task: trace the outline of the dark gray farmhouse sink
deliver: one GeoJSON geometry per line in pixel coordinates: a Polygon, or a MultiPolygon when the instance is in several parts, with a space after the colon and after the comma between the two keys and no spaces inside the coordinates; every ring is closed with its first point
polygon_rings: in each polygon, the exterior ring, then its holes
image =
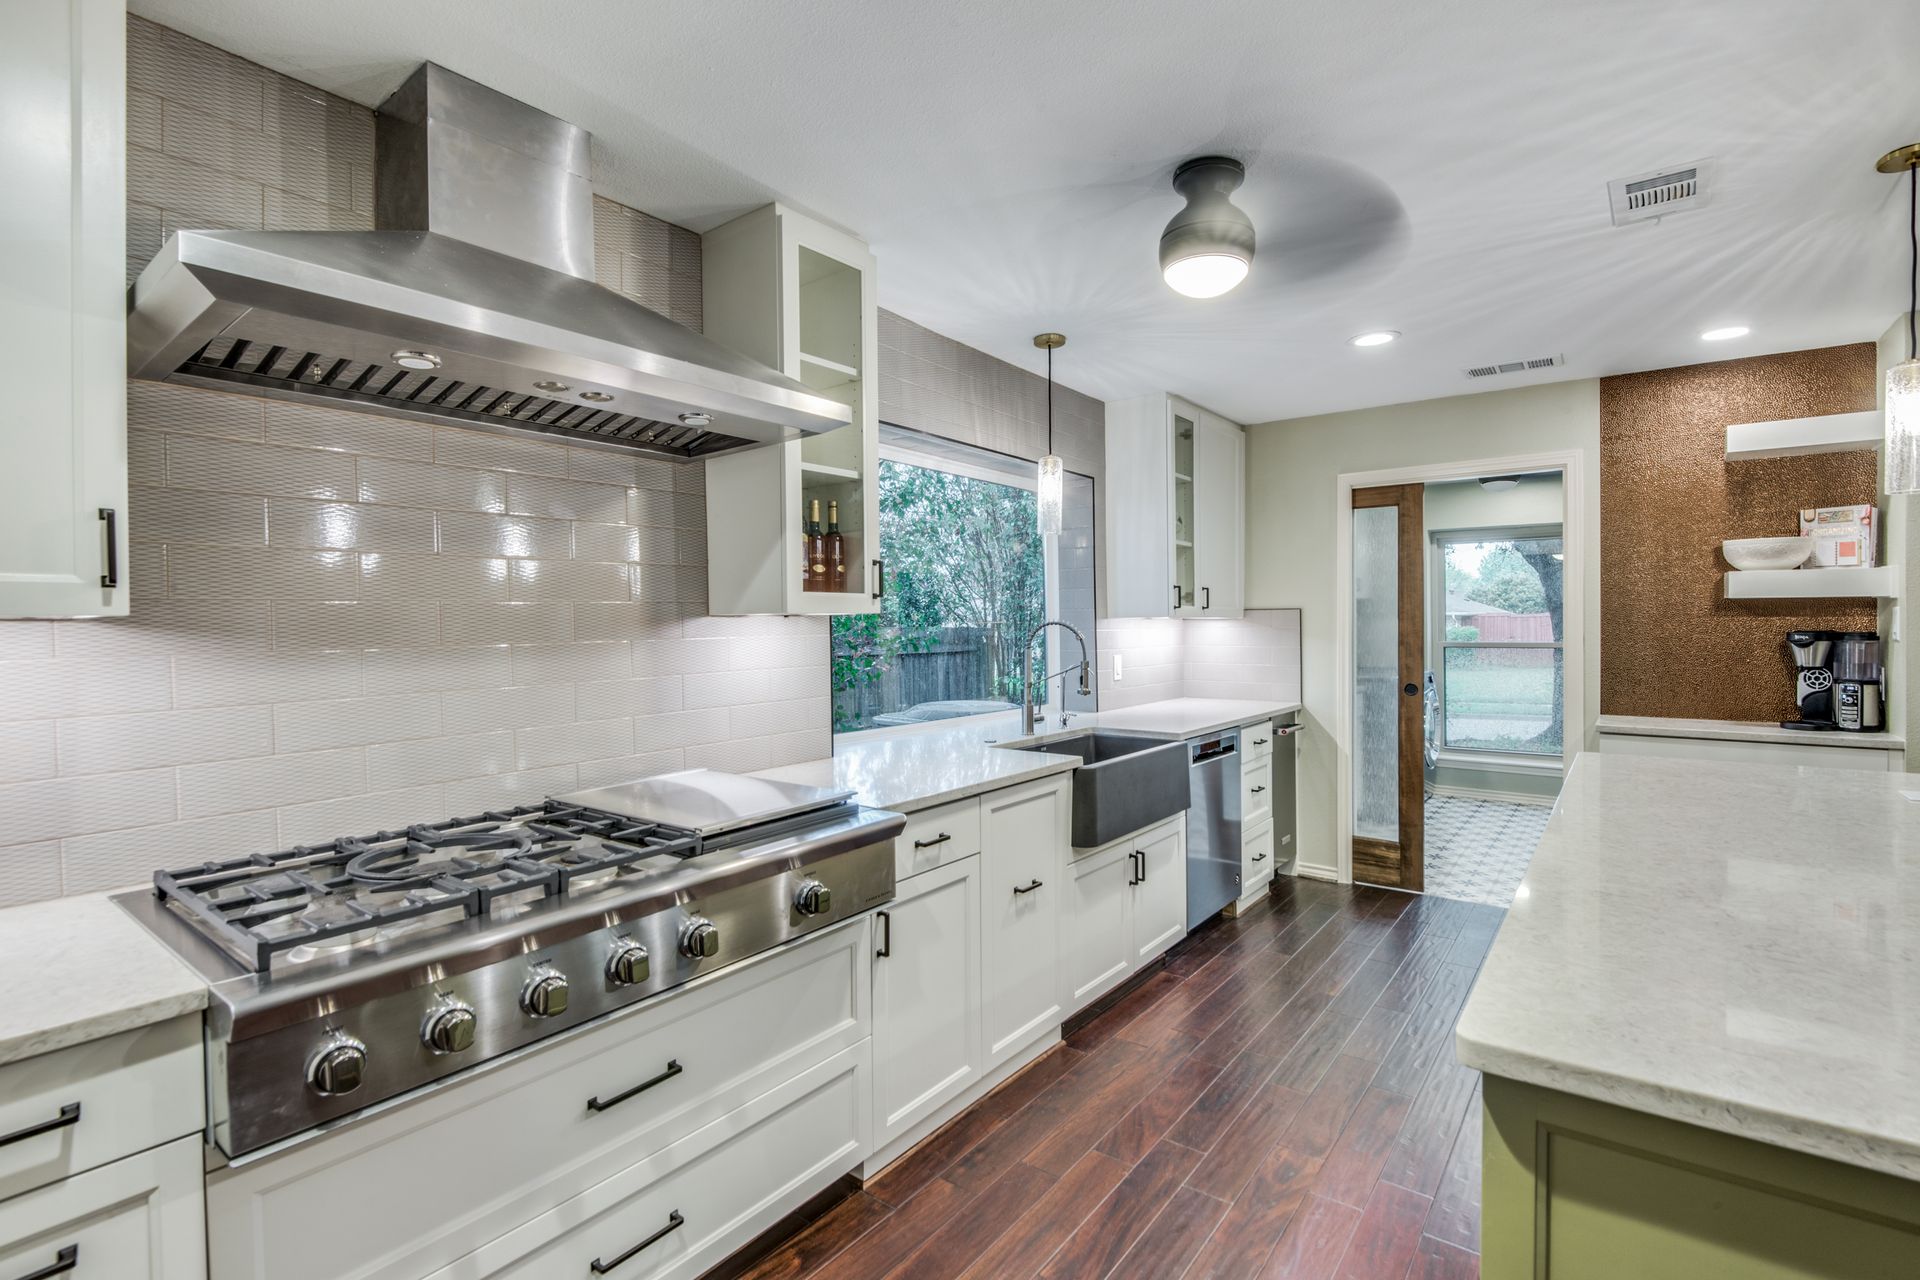
{"type": "Polygon", "coordinates": [[[1081,762],[1072,773],[1072,845],[1083,848],[1097,847],[1186,810],[1190,803],[1188,746],[1182,742],[1095,730],[1030,745],[1007,744],[1015,749],[1076,756],[1081,762]]]}

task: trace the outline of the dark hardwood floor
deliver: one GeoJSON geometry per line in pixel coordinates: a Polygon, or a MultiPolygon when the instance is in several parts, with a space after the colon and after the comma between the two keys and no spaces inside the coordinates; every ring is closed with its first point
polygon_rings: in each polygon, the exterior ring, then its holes
{"type": "Polygon", "coordinates": [[[804,1276],[830,1280],[1045,1279],[1222,1280],[1243,1277],[1448,1280],[1478,1276],[1479,1170],[1478,1075],[1454,1061],[1451,1028],[1504,912],[1496,908],[1364,888],[1285,879],[1265,906],[1237,920],[1218,920],[1188,938],[1148,977],[861,1189],[803,1218],[743,1272],[757,1280],[804,1276]]]}

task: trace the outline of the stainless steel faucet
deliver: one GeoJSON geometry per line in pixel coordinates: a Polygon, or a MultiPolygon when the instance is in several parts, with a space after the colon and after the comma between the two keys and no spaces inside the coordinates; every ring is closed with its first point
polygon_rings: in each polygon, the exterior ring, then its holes
{"type": "Polygon", "coordinates": [[[1065,724],[1065,677],[1073,672],[1076,665],[1080,676],[1079,691],[1083,696],[1090,694],[1090,666],[1087,647],[1083,636],[1076,628],[1062,621],[1050,620],[1039,624],[1028,636],[1022,651],[1022,660],[1028,680],[1023,696],[1022,736],[1033,734],[1036,722],[1036,689],[1042,699],[1043,707],[1046,685],[1054,678],[1062,679],[1062,723],[1065,724]],[[1080,661],[1036,680],[1032,679],[1032,653],[1035,640],[1049,627],[1060,627],[1074,637],[1080,646],[1080,661]]]}

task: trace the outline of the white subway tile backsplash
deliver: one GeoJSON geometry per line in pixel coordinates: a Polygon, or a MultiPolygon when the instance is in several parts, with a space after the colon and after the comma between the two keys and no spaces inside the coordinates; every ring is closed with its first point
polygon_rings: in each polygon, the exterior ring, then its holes
{"type": "Polygon", "coordinates": [[[536,803],[550,795],[562,794],[578,789],[576,766],[570,763],[545,768],[492,775],[445,784],[445,805],[448,816],[468,816],[502,808],[536,803]]]}
{"type": "MultiPolygon", "coordinates": [[[[442,723],[447,734],[470,733],[502,728],[523,728],[570,723],[576,719],[575,686],[568,683],[448,691],[440,695],[442,723]]],[[[587,712],[594,717],[630,714],[597,702],[587,712]]]]}
{"type": "Polygon", "coordinates": [[[63,891],[59,840],[0,847],[0,907],[17,905],[59,896],[63,891]]]}
{"type": "Polygon", "coordinates": [[[699,464],[680,464],[664,459],[585,448],[570,448],[568,473],[572,478],[628,488],[672,490],[676,475],[685,470],[705,471],[699,464]]]}
{"type": "Polygon", "coordinates": [[[143,656],[124,659],[76,658],[6,663],[0,665],[0,722],[52,717],[105,714],[166,708],[172,705],[171,664],[165,656],[143,656]]]}
{"type": "Polygon", "coordinates": [[[577,686],[578,704],[593,714],[634,716],[681,710],[684,705],[681,676],[645,679],[586,680],[577,686]]]}
{"type": "Polygon", "coordinates": [[[56,653],[63,659],[70,658],[237,651],[266,651],[270,646],[272,636],[267,601],[232,599],[147,600],[137,606],[130,617],[56,623],[56,653]]]}
{"type": "Polygon", "coordinates": [[[517,730],[516,735],[517,769],[529,769],[630,754],[634,750],[633,723],[629,717],[605,720],[583,721],[517,730]]]}
{"type": "Polygon", "coordinates": [[[685,611],[683,606],[673,603],[658,604],[637,602],[579,602],[574,606],[575,638],[584,642],[634,641],[636,645],[653,642],[660,638],[677,636],[685,611]]]}
{"type": "Polygon", "coordinates": [[[563,602],[513,602],[491,603],[447,602],[441,608],[441,639],[448,644],[543,644],[564,642],[572,638],[573,626],[570,606],[563,602]]]}
{"type": "Polygon", "coordinates": [[[825,698],[803,698],[797,700],[733,706],[730,710],[730,737],[747,738],[801,731],[828,722],[831,713],[830,700],[825,698]]]}
{"type": "Polygon", "coordinates": [[[557,443],[551,444],[444,427],[433,427],[433,461],[439,464],[488,470],[529,472],[563,477],[568,474],[568,449],[557,443]]]}
{"type": "Polygon", "coordinates": [[[0,786],[0,828],[8,840],[18,843],[167,822],[176,816],[174,770],[158,769],[148,771],[60,778],[0,786]]]}
{"type": "Polygon", "coordinates": [[[174,701],[180,707],[218,706],[346,698],[358,695],[362,691],[361,658],[359,652],[316,652],[281,654],[188,654],[173,659],[174,701]]]}
{"type": "Polygon", "coordinates": [[[730,772],[750,772],[773,767],[773,756],[770,744],[764,739],[720,741],[688,746],[685,750],[686,767],[712,769],[730,772]]]}
{"type": "Polygon", "coordinates": [[[514,600],[618,601],[628,599],[630,592],[630,566],[623,563],[610,563],[582,560],[512,560],[511,565],[509,591],[514,600]]]}
{"type": "Polygon", "coordinates": [[[637,716],[633,718],[633,748],[639,751],[661,750],[715,742],[727,739],[730,729],[728,714],[725,710],[692,710],[637,716]]]}
{"type": "MultiPolygon", "coordinates": [[[[627,676],[631,672],[630,647],[623,642],[516,646],[512,651],[512,684],[530,685],[613,679],[627,676]]],[[[597,718],[589,710],[589,718],[597,718]]]]}
{"type": "Polygon", "coordinates": [[[268,542],[275,546],[325,548],[397,552],[433,553],[437,548],[435,514],[428,510],[350,503],[329,503],[298,499],[274,498],[266,500],[268,542]]]}
{"type": "Polygon", "coordinates": [[[287,806],[278,809],[278,847],[317,842],[346,833],[361,834],[397,829],[421,820],[419,815],[429,813],[451,816],[442,787],[436,783],[287,806]]]}
{"type": "Polygon", "coordinates": [[[146,541],[234,546],[264,546],[267,541],[267,511],[270,500],[258,496],[136,486],[129,492],[128,531],[131,538],[146,541]]]}
{"type": "Polygon", "coordinates": [[[272,715],[263,705],[154,712],[69,719],[58,722],[59,772],[64,775],[115,772],[267,754],[273,750],[272,715]]]}
{"type": "MultiPolygon", "coordinates": [[[[633,562],[643,559],[641,538],[642,530],[628,525],[608,525],[577,523],[572,525],[574,558],[583,561],[633,562]]],[[[672,540],[670,536],[666,539],[666,552],[664,562],[672,563],[672,540]]],[[[658,541],[653,539],[648,546],[658,555],[660,548],[658,541]]],[[[650,534],[657,534],[664,531],[646,530],[650,534]]]]}
{"type": "Polygon", "coordinates": [[[508,560],[442,555],[395,554],[382,552],[360,555],[360,596],[367,600],[481,600],[504,601],[509,595],[508,560]]]}
{"type": "Polygon", "coordinates": [[[54,653],[54,632],[52,623],[44,621],[25,621],[7,620],[0,622],[0,662],[16,661],[52,657],[54,653]]]}
{"type": "Polygon", "coordinates": [[[172,593],[176,598],[231,598],[236,594],[267,599],[352,601],[360,596],[358,556],[344,551],[175,545],[170,550],[172,593]]]}
{"type": "Polygon", "coordinates": [[[643,526],[685,528],[701,528],[705,520],[705,498],[703,493],[665,492],[635,489],[630,492],[631,515],[625,517],[615,516],[606,518],[627,520],[631,523],[643,526]]]}
{"type": "Polygon", "coordinates": [[[434,643],[441,638],[440,608],[432,601],[387,602],[275,601],[272,605],[272,646],[277,650],[415,646],[434,643]]]}
{"type": "Polygon", "coordinates": [[[355,454],[424,462],[432,460],[431,429],[421,424],[324,406],[269,400],[258,402],[264,405],[266,443],[333,450],[355,454]]]}
{"type": "Polygon", "coordinates": [[[376,744],[365,749],[370,774],[390,786],[408,786],[468,779],[487,774],[511,772],[515,767],[514,730],[501,730],[410,742],[376,744]]]}
{"type": "Polygon", "coordinates": [[[485,689],[513,684],[509,648],[503,644],[480,647],[417,649],[386,649],[366,652],[362,664],[366,693],[370,694],[423,690],[485,689]]]}
{"type": "Polygon", "coordinates": [[[571,554],[573,526],[562,520],[478,513],[442,512],[438,515],[440,548],[443,553],[508,557],[536,557],[562,560],[571,554]]]}
{"type": "Polygon", "coordinates": [[[351,456],[324,451],[175,435],[167,436],[167,483],[177,488],[208,489],[239,493],[351,501],[355,495],[355,460],[351,456]]]}
{"type": "Polygon", "coordinates": [[[127,386],[127,414],[129,427],[156,432],[221,437],[258,443],[263,440],[263,401],[256,397],[235,394],[207,392],[141,379],[129,379],[127,386]]]}
{"type": "Polygon", "coordinates": [[[514,474],[507,477],[507,511],[514,514],[603,523],[622,523],[627,521],[627,490],[616,486],[536,475],[514,474]]]}
{"type": "MultiPolygon", "coordinates": [[[[606,759],[581,762],[577,767],[577,786],[582,789],[594,788],[681,770],[688,766],[685,752],[677,747],[606,759]]],[[[0,857],[6,852],[0,849],[0,857]]]]}
{"type": "Polygon", "coordinates": [[[0,783],[27,781],[53,777],[57,771],[56,738],[55,722],[50,720],[36,720],[5,723],[0,723],[0,783]]]}
{"type": "Polygon", "coordinates": [[[137,486],[164,486],[167,482],[166,459],[166,435],[136,429],[128,431],[128,476],[130,484],[137,486]]]}
{"type": "Polygon", "coordinates": [[[150,884],[154,871],[175,869],[272,850],[279,846],[273,809],[261,809],[213,817],[90,835],[69,837],[60,843],[66,893],[97,891],[125,885],[150,884]]]}
{"type": "Polygon", "coordinates": [[[358,500],[366,502],[466,511],[499,512],[505,511],[505,478],[502,474],[397,460],[362,456],[358,460],[358,500]]]}
{"type": "Polygon", "coordinates": [[[259,758],[182,766],[178,771],[179,815],[185,819],[271,806],[287,805],[367,791],[366,752],[356,747],[295,754],[267,755],[259,758]]]}
{"type": "Polygon", "coordinates": [[[440,694],[417,692],[336,700],[279,703],[272,708],[272,749],[284,753],[312,751],[329,748],[438,736],[442,734],[440,694]]]}
{"type": "MultiPolygon", "coordinates": [[[[705,673],[671,678],[681,681],[684,687],[684,706],[689,709],[715,708],[724,709],[737,705],[763,703],[771,700],[772,677],[770,672],[762,670],[743,670],[729,674],[725,679],[717,679],[705,673]]],[[[725,714],[723,709],[716,714],[725,714]]]]}

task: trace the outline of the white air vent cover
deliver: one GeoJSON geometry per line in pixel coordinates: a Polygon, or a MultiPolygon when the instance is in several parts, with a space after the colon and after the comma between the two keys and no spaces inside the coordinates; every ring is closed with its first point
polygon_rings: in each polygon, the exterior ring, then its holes
{"type": "Polygon", "coordinates": [[[1657,219],[1703,206],[1708,200],[1709,161],[1700,161],[1610,182],[1608,186],[1611,217],[1616,226],[1657,219]]]}
{"type": "Polygon", "coordinates": [[[1483,378],[1550,368],[1565,365],[1565,358],[1562,353],[1550,356],[1536,357],[1527,359],[1486,364],[1466,368],[1465,373],[1471,378],[1483,378]]]}

